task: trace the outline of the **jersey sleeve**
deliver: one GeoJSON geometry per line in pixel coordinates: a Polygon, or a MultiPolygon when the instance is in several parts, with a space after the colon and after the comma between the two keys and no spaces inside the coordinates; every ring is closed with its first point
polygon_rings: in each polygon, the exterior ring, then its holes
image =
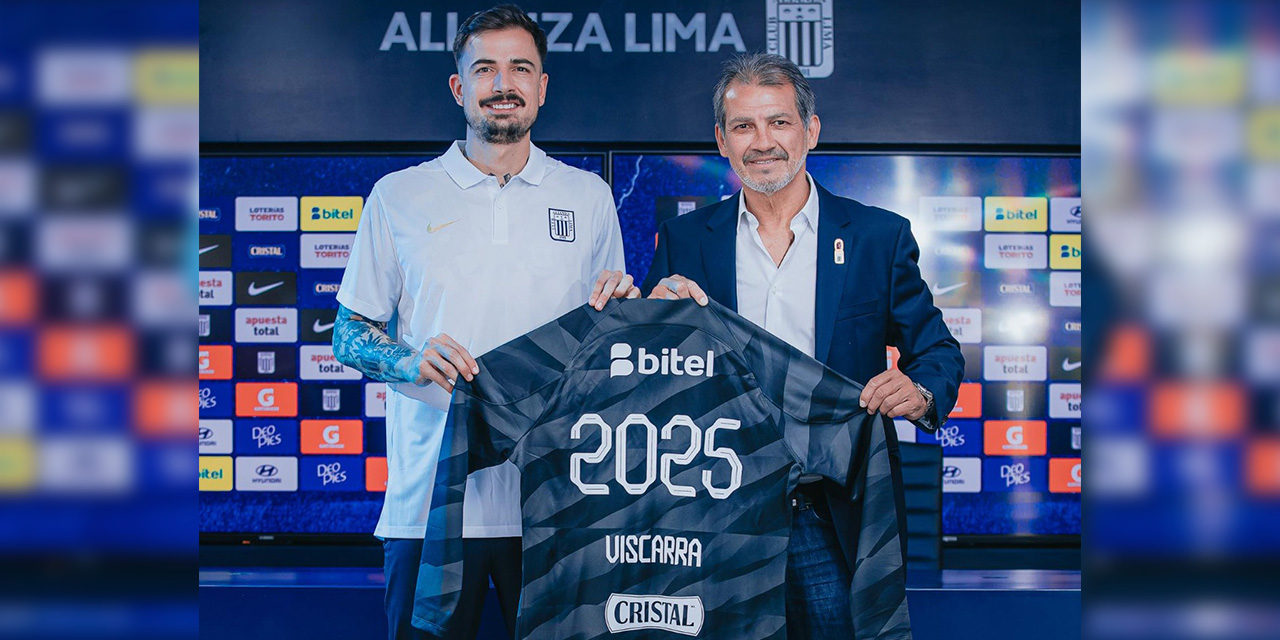
{"type": "Polygon", "coordinates": [[[365,203],[347,264],[336,299],[348,309],[375,322],[386,322],[390,320],[398,304],[402,289],[402,276],[392,233],[389,226],[379,189],[376,184],[365,203]]]}
{"type": "Polygon", "coordinates": [[[533,428],[551,400],[568,365],[586,335],[601,315],[583,306],[476,359],[480,370],[471,383],[459,378],[453,394],[437,466],[414,601],[413,625],[437,635],[445,636],[461,590],[462,566],[462,528],[466,478],[469,473],[500,464],[512,456],[520,439],[533,428]]]}
{"type": "Polygon", "coordinates": [[[846,488],[856,518],[856,557],[850,562],[853,575],[850,591],[851,614],[857,638],[911,638],[905,588],[905,566],[902,552],[885,429],[879,416],[867,414],[858,404],[863,386],[842,376],[761,329],[750,327],[731,327],[743,342],[742,351],[764,394],[775,404],[785,440],[804,473],[820,474],[846,488]]]}
{"type": "Polygon", "coordinates": [[[597,224],[594,225],[596,231],[593,245],[592,258],[593,270],[591,276],[596,279],[603,270],[626,270],[623,242],[616,207],[613,201],[612,195],[605,186],[605,197],[600,200],[597,224]]]}

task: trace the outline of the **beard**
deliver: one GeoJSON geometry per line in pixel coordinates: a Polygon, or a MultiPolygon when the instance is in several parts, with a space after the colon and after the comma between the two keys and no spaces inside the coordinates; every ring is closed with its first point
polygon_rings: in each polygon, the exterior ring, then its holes
{"type": "Polygon", "coordinates": [[[527,136],[536,120],[536,111],[527,118],[522,120],[513,115],[500,118],[488,116],[484,110],[488,105],[505,100],[515,100],[521,108],[525,106],[525,100],[513,94],[492,96],[480,101],[474,109],[465,109],[464,114],[468,126],[483,141],[490,144],[515,144],[527,136]]]}
{"type": "Polygon", "coordinates": [[[743,170],[734,169],[743,185],[766,196],[772,196],[793,181],[804,164],[808,152],[803,152],[793,160],[783,149],[779,148],[768,152],[749,152],[742,158],[743,170]],[[783,160],[785,164],[784,174],[772,180],[758,181],[748,175],[746,163],[767,158],[773,158],[783,160]]]}

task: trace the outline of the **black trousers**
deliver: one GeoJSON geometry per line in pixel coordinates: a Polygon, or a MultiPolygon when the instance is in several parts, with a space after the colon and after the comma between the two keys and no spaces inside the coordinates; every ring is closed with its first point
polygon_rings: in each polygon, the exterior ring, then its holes
{"type": "MultiPolygon", "coordinates": [[[[521,583],[521,539],[517,537],[502,538],[466,538],[463,545],[464,565],[460,600],[449,630],[448,640],[474,640],[478,633],[491,577],[497,592],[502,617],[511,637],[514,633],[521,583]]],[[[385,539],[383,543],[386,590],[384,605],[388,623],[390,640],[432,640],[434,636],[412,626],[411,621],[415,590],[424,542],[420,539],[385,539]]]]}

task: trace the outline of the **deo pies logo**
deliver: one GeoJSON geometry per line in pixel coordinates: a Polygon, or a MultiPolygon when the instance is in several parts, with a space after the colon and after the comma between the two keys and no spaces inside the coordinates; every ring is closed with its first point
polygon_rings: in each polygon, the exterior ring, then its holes
{"type": "Polygon", "coordinates": [[[683,375],[712,377],[714,373],[714,350],[707,350],[705,357],[698,355],[685,356],[680,354],[677,348],[663,348],[660,353],[648,353],[643,347],[636,350],[636,363],[631,362],[633,351],[632,345],[622,343],[613,344],[610,351],[610,377],[626,376],[636,373],[643,375],[683,375]]]}
{"type": "Polygon", "coordinates": [[[612,633],[645,629],[657,629],[690,636],[698,636],[703,625],[705,616],[703,605],[698,596],[677,597],[654,595],[630,595],[613,593],[608,599],[605,613],[607,629],[612,633]]]}

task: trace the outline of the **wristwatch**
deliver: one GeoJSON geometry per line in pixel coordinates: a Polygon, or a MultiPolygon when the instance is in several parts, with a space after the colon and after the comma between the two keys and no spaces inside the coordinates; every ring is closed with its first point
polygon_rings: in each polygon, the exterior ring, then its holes
{"type": "MultiPolygon", "coordinates": [[[[913,383],[917,390],[926,401],[925,415],[918,421],[925,428],[930,430],[935,427],[930,419],[930,415],[934,413],[935,408],[934,397],[930,391],[919,383],[913,383]]],[[[941,426],[940,424],[935,426],[941,426]]]]}

